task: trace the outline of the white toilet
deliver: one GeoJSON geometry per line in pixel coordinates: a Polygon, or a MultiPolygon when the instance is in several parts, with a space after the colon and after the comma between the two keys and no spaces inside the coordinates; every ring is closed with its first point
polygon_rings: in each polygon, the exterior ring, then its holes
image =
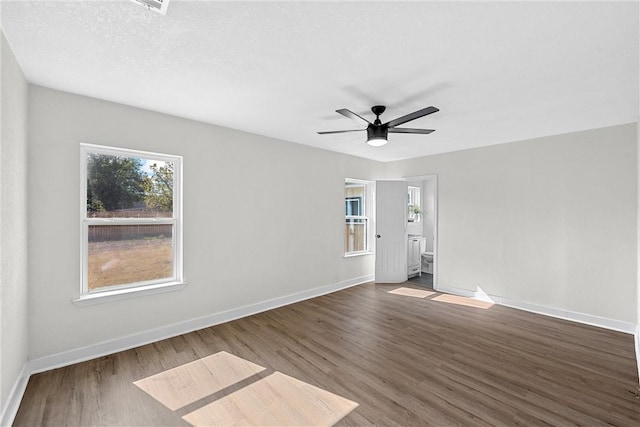
{"type": "Polygon", "coordinates": [[[426,239],[421,239],[420,242],[421,264],[421,272],[424,273],[433,274],[433,264],[434,256],[433,252],[426,252],[426,239]]]}

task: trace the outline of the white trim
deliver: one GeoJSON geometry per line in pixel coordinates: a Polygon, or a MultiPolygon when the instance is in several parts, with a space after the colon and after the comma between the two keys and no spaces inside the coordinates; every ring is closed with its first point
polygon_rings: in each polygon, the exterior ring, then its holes
{"type": "Polygon", "coordinates": [[[30,375],[28,363],[25,363],[9,394],[5,404],[0,415],[0,426],[4,427],[12,425],[20,405],[23,396],[25,392],[30,375]]]}
{"type": "Polygon", "coordinates": [[[343,258],[347,258],[356,257],[367,255],[375,255],[375,252],[371,251],[361,251],[359,252],[353,252],[345,253],[343,257],[343,258]]]}
{"type": "Polygon", "coordinates": [[[80,257],[80,276],[81,280],[79,298],[73,300],[74,304],[79,306],[112,300],[174,290],[178,290],[177,284],[183,284],[183,187],[183,156],[84,143],[80,143],[80,257]],[[148,218],[93,218],[87,216],[87,156],[94,153],[112,156],[122,156],[131,158],[155,160],[173,164],[173,209],[171,218],[158,217],[148,218]],[[157,280],[117,285],[105,287],[105,291],[100,290],[99,300],[97,292],[89,290],[88,275],[88,239],[89,227],[93,225],[132,225],[130,224],[151,225],[163,224],[172,225],[172,258],[173,268],[172,277],[157,280]],[[140,290],[134,296],[134,289],[140,290]],[[159,283],[165,286],[154,286],[159,283]],[[124,286],[129,290],[123,291],[124,286]]]}
{"type": "Polygon", "coordinates": [[[636,325],[634,337],[635,345],[635,352],[639,378],[639,385],[640,383],[640,324],[636,325]]]}
{"type": "Polygon", "coordinates": [[[345,185],[347,180],[349,183],[359,185],[365,185],[370,184],[375,181],[359,179],[355,178],[347,178],[349,177],[345,178],[345,185]]]}
{"type": "Polygon", "coordinates": [[[113,151],[120,151],[131,157],[145,156],[149,156],[153,159],[168,162],[173,162],[178,157],[183,157],[177,155],[146,151],[132,149],[120,147],[93,144],[89,143],[81,143],[81,146],[86,147],[88,151],[102,154],[113,155],[113,151]]]}
{"type": "Polygon", "coordinates": [[[149,285],[124,288],[98,292],[83,294],[78,298],[71,300],[75,305],[80,307],[113,301],[127,299],[135,297],[163,293],[181,290],[186,286],[186,282],[169,282],[149,285]]]}
{"type": "Polygon", "coordinates": [[[438,233],[439,227],[439,213],[439,179],[438,174],[432,174],[434,181],[434,228],[433,255],[434,253],[433,262],[433,282],[434,286],[438,283],[439,271],[438,263],[439,257],[438,233]]]}
{"type": "MultiPolygon", "coordinates": [[[[452,287],[434,286],[435,291],[458,295],[489,302],[496,304],[558,318],[626,333],[633,334],[638,329],[635,324],[614,319],[607,318],[551,307],[538,305],[526,302],[488,294],[481,292],[475,292],[470,290],[452,287]]],[[[638,350],[637,343],[636,350],[638,350]]]]}
{"type": "Polygon", "coordinates": [[[189,320],[91,345],[36,359],[29,362],[29,373],[33,374],[89,360],[155,342],[234,320],[327,294],[364,283],[372,281],[374,275],[368,275],[315,288],[285,296],[189,320]]]}
{"type": "MultiPolygon", "coordinates": [[[[9,426],[13,423],[26,388],[30,375],[89,360],[194,331],[280,307],[338,291],[375,280],[372,274],[351,279],[289,295],[186,321],[112,340],[32,360],[25,364],[11,391],[0,416],[0,427],[9,426]]],[[[497,303],[494,299],[499,298],[488,295],[459,288],[438,287],[436,291],[449,293],[497,303]]],[[[640,325],[632,325],[617,321],[611,321],[626,325],[624,329],[616,329],[627,333],[629,325],[635,328],[635,345],[639,372],[640,370],[640,325]]],[[[551,315],[541,310],[536,312],[547,315],[551,315]]],[[[608,327],[600,324],[589,323],[597,326],[608,327]]],[[[604,319],[593,316],[588,316],[593,319],[604,319]]],[[[544,308],[529,304],[529,307],[544,308]]],[[[564,317],[569,320],[578,321],[580,320],[564,317]]],[[[525,309],[511,305],[515,308],[525,309]]]]}
{"type": "Polygon", "coordinates": [[[113,225],[117,224],[134,225],[172,225],[176,223],[176,220],[172,218],[90,218],[91,225],[113,225]]]}
{"type": "Polygon", "coordinates": [[[191,332],[231,321],[280,307],[324,295],[361,284],[373,281],[373,274],[350,279],[257,303],[169,325],[159,328],[79,348],[32,360],[25,364],[9,395],[7,402],[0,415],[0,426],[11,426],[14,420],[25,392],[28,381],[31,375],[89,360],[191,332]]]}

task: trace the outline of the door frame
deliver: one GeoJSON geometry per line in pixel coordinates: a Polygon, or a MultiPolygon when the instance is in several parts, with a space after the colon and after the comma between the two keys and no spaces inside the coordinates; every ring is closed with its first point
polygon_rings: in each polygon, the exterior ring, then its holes
{"type": "Polygon", "coordinates": [[[429,174],[410,176],[405,176],[402,178],[406,181],[421,181],[433,179],[434,183],[434,236],[433,247],[434,257],[433,264],[434,268],[433,273],[433,289],[437,291],[438,289],[438,252],[438,227],[439,229],[438,220],[438,204],[439,196],[438,173],[431,173],[429,174]]]}

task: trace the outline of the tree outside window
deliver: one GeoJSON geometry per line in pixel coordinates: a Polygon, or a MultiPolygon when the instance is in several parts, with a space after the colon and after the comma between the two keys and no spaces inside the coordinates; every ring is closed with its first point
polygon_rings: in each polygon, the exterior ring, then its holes
{"type": "Polygon", "coordinates": [[[181,157],[96,146],[83,145],[81,150],[84,162],[84,178],[82,231],[84,243],[83,251],[82,294],[109,290],[181,281],[182,269],[180,229],[179,174],[181,157]]]}

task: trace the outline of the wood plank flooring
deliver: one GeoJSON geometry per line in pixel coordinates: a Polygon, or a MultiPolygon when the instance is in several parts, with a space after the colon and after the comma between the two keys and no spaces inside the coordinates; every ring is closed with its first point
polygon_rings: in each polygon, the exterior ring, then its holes
{"type": "Polygon", "coordinates": [[[296,418],[296,407],[301,415],[332,410],[333,424],[344,426],[361,425],[459,425],[482,426],[548,425],[625,426],[640,425],[640,400],[634,396],[638,382],[633,336],[499,306],[468,306],[464,297],[437,298],[444,294],[388,293],[400,287],[423,289],[412,284],[386,285],[369,283],[335,293],[83,363],[31,376],[14,425],[19,426],[148,426],[207,424],[207,413],[238,424],[325,424],[327,420],[296,418]],[[254,367],[247,373],[239,368],[237,379],[216,379],[214,386],[196,383],[209,381],[206,368],[216,377],[216,359],[225,360],[225,372],[235,365],[254,367]],[[171,387],[196,387],[191,395],[184,391],[171,403],[172,390],[161,390],[162,385],[150,382],[169,375],[171,387]],[[267,404],[279,408],[284,418],[257,418],[251,412],[267,404]],[[275,389],[292,384],[305,393],[275,389]],[[158,400],[152,396],[155,388],[164,395],[158,400]],[[335,413],[338,406],[346,408],[347,413],[335,413]],[[183,378],[176,377],[180,372],[192,372],[183,378]],[[286,400],[274,401],[281,394],[286,400]]]}

